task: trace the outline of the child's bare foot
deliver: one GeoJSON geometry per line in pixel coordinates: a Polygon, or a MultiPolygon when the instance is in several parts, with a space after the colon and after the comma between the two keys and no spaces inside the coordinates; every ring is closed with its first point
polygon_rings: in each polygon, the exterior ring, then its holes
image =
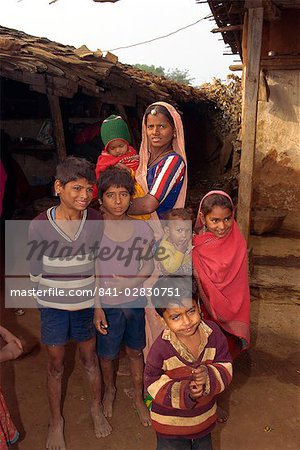
{"type": "Polygon", "coordinates": [[[151,426],[151,422],[150,415],[149,411],[144,402],[142,398],[140,398],[133,402],[136,409],[140,419],[141,424],[145,427],[151,426]]]}
{"type": "Polygon", "coordinates": [[[64,422],[62,418],[60,421],[51,423],[49,424],[48,433],[46,444],[46,449],[51,450],[66,450],[66,447],[64,437],[64,422]]]}
{"type": "Polygon", "coordinates": [[[112,417],[113,404],[115,397],[116,393],[116,389],[114,388],[109,388],[111,389],[105,388],[105,390],[102,405],[103,403],[103,413],[105,417],[110,418],[112,417]]]}
{"type": "Polygon", "coordinates": [[[228,422],[227,421],[229,416],[228,413],[219,406],[217,406],[217,413],[218,419],[217,417],[217,422],[222,423],[228,422]]]}
{"type": "Polygon", "coordinates": [[[94,426],[94,431],[97,438],[105,437],[112,433],[112,428],[104,416],[101,405],[96,405],[91,407],[91,414],[94,426]]]}

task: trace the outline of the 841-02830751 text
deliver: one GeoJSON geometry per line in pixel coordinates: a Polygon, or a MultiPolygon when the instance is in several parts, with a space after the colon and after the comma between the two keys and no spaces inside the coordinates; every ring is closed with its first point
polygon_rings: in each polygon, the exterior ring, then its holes
{"type": "Polygon", "coordinates": [[[114,297],[118,297],[116,296],[122,295],[126,297],[141,297],[145,296],[176,297],[180,296],[178,288],[169,287],[169,288],[144,287],[126,288],[120,289],[122,288],[105,288],[99,287],[98,292],[99,296],[114,297]]]}

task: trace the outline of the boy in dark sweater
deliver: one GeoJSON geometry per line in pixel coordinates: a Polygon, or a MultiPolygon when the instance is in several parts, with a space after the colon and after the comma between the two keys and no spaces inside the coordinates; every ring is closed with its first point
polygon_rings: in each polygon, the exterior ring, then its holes
{"type": "Polygon", "coordinates": [[[158,314],[162,317],[165,329],[154,343],[150,350],[145,367],[144,378],[145,387],[153,399],[151,410],[152,425],[157,435],[157,450],[212,450],[211,433],[217,419],[217,413],[216,396],[222,392],[231,382],[232,374],[232,365],[226,339],[217,325],[210,321],[202,321],[200,315],[198,304],[192,297],[191,277],[160,278],[153,288],[152,302],[158,314]]]}
{"type": "Polygon", "coordinates": [[[50,208],[36,217],[30,224],[29,233],[29,247],[30,275],[41,316],[41,325],[42,343],[46,345],[48,356],[47,386],[50,411],[50,417],[46,447],[50,450],[65,450],[64,432],[64,422],[61,409],[61,394],[65,357],[65,344],[71,339],[78,343],[80,360],[86,372],[92,395],[91,412],[96,438],[105,437],[111,433],[111,427],[104,416],[101,403],[101,383],[99,366],[95,350],[95,328],[93,324],[94,310],[94,301],[96,293],[95,282],[95,261],[97,244],[101,239],[102,223],[100,214],[87,206],[91,202],[95,177],[94,167],[86,160],[73,157],[69,157],[58,165],[54,188],[61,201],[58,206],[50,208]]]}

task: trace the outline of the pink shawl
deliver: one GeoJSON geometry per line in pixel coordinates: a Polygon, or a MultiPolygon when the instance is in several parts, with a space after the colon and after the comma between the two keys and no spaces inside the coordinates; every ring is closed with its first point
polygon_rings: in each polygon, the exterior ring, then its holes
{"type": "MultiPolygon", "coordinates": [[[[145,192],[149,191],[147,183],[147,172],[149,156],[149,143],[146,131],[145,117],[144,115],[142,123],[142,140],[139,154],[140,158],[140,163],[135,176],[136,181],[142,186],[145,192]]],[[[169,112],[174,120],[176,135],[172,142],[173,150],[183,158],[186,165],[187,163],[185,149],[183,125],[179,114],[173,106],[164,102],[155,102],[150,106],[160,105],[165,107],[169,112]]],[[[183,208],[185,204],[187,185],[187,173],[185,173],[184,181],[176,202],[173,208],[183,208]]],[[[151,219],[159,220],[156,212],[151,214],[151,219]]]]}
{"type": "MultiPolygon", "coordinates": [[[[243,338],[247,344],[245,348],[249,347],[250,341],[250,334],[249,330],[250,318],[250,298],[247,263],[247,250],[246,243],[235,221],[234,221],[229,233],[222,238],[217,238],[212,232],[201,232],[194,236],[193,242],[194,246],[193,251],[193,267],[200,291],[205,307],[212,318],[216,322],[227,332],[239,338],[243,338]]],[[[210,191],[202,200],[200,204],[197,219],[196,226],[201,226],[200,214],[203,201],[207,196],[214,194],[220,194],[226,196],[232,202],[231,198],[224,191],[210,191]]]]}

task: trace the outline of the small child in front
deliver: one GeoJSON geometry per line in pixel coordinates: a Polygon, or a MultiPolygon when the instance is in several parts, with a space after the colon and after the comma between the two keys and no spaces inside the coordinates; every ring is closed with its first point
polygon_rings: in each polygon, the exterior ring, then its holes
{"type": "Polygon", "coordinates": [[[193,216],[191,212],[183,208],[176,208],[169,211],[163,216],[164,220],[164,236],[158,247],[158,253],[164,256],[160,259],[160,269],[163,276],[173,275],[174,276],[192,276],[192,222],[193,216]]]}
{"type": "Polygon", "coordinates": [[[166,328],[151,347],[145,367],[144,378],[145,387],[153,399],[150,413],[153,427],[157,435],[157,450],[212,450],[211,433],[217,420],[217,413],[216,396],[222,392],[229,384],[232,378],[232,363],[226,340],[219,327],[214,322],[201,320],[198,304],[192,297],[191,279],[187,277],[174,277],[171,284],[169,278],[160,278],[153,288],[152,302],[157,312],[161,316],[166,328]]]}

